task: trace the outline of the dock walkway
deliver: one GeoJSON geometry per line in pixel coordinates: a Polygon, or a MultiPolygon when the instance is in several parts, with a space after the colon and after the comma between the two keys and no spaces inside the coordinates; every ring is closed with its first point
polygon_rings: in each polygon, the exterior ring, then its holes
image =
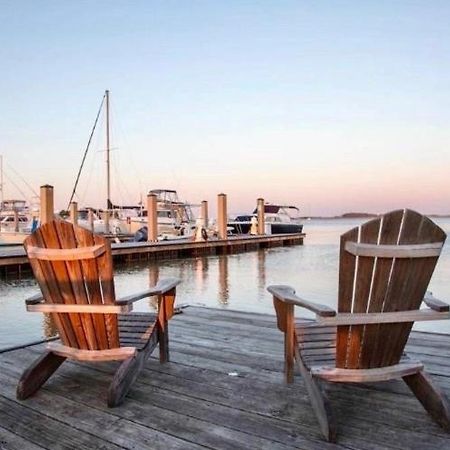
{"type": "MultiPolygon", "coordinates": [[[[338,445],[323,442],[300,375],[290,387],[284,384],[282,375],[283,359],[282,334],[276,329],[274,316],[195,307],[189,307],[171,320],[171,362],[161,366],[156,359],[150,360],[121,407],[110,409],[106,408],[106,393],[115,365],[106,363],[96,365],[66,362],[38,394],[24,402],[15,400],[15,389],[19,375],[42,350],[42,345],[0,354],[0,448],[11,449],[69,448],[78,449],[198,449],[202,448],[274,450],[301,449],[323,450],[344,449],[450,449],[450,436],[435,424],[402,381],[361,386],[331,385],[330,399],[338,420],[338,445]]],[[[450,397],[450,335],[413,332],[408,343],[408,353],[424,362],[427,370],[450,397]]]]}
{"type": "MultiPolygon", "coordinates": [[[[154,242],[134,242],[112,243],[112,254],[114,259],[118,260],[142,258],[152,259],[165,258],[173,258],[204,255],[223,254],[254,250],[277,246],[302,245],[305,235],[304,233],[295,233],[291,234],[282,234],[253,236],[247,235],[229,236],[227,240],[222,240],[214,238],[207,241],[196,242],[189,238],[183,239],[154,242]]],[[[0,268],[14,268],[21,267],[28,264],[28,259],[22,246],[5,246],[0,248],[0,268]]]]}

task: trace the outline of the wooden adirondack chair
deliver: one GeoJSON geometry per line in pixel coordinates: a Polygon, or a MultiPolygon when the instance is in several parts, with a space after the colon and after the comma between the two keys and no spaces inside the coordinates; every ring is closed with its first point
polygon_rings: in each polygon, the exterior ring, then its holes
{"type": "Polygon", "coordinates": [[[293,381],[294,360],[303,378],[322,432],[329,441],[336,441],[336,426],[327,397],[323,389],[322,382],[360,383],[381,381],[402,378],[435,421],[450,431],[450,412],[447,400],[443,394],[433,383],[420,362],[409,359],[403,352],[414,321],[449,319],[449,307],[426,291],[446,237],[445,233],[429,219],[411,210],[401,210],[391,212],[351,230],[341,236],[338,305],[338,313],[326,306],[307,301],[296,295],[294,289],[288,286],[271,286],[267,288],[273,295],[278,325],[285,337],[285,374],[287,383],[293,381]],[[316,314],[316,321],[294,322],[294,305],[306,308],[316,314]],[[420,309],[422,302],[426,305],[426,309],[420,309]]]}
{"type": "Polygon", "coordinates": [[[24,245],[34,274],[42,293],[26,301],[27,311],[50,313],[59,332],[61,343],[48,343],[46,352],[23,373],[17,388],[17,399],[25,399],[36,392],[67,358],[80,361],[105,361],[116,360],[123,361],[116,371],[109,389],[107,399],[108,406],[112,407],[120,404],[144,365],[146,359],[159,342],[160,362],[169,361],[168,336],[168,320],[172,317],[178,279],[161,280],[154,288],[120,299],[115,298],[111,249],[108,240],[85,229],[63,221],[53,221],[42,226],[26,239],[24,245]],[[131,313],[134,301],[151,296],[158,296],[158,313],[131,313]]]}

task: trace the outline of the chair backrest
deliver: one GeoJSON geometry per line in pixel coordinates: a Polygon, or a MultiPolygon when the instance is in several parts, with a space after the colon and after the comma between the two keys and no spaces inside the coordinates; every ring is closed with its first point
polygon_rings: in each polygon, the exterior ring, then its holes
{"type": "MultiPolygon", "coordinates": [[[[34,275],[39,284],[46,303],[58,304],[115,304],[115,297],[112,261],[110,244],[108,240],[85,229],[67,222],[54,220],[41,226],[24,241],[24,246],[27,252],[34,275]]],[[[77,349],[104,350],[119,347],[117,314],[89,313],[51,313],[56,325],[63,344],[77,349]]]]}
{"type": "MultiPolygon", "coordinates": [[[[446,238],[445,232],[428,218],[410,210],[398,210],[386,214],[349,231],[341,236],[338,305],[338,313],[373,313],[414,310],[419,309],[438,259],[441,248],[446,238]]],[[[336,346],[336,367],[350,369],[383,367],[398,363],[401,357],[412,326],[414,322],[344,326],[338,326],[336,346]]]]}

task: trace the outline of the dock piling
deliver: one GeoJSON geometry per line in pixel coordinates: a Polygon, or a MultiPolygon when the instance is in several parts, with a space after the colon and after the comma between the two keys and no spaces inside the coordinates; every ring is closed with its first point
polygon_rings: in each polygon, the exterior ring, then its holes
{"type": "Polygon", "coordinates": [[[78,223],[78,207],[77,202],[71,202],[70,205],[70,221],[73,225],[77,225],[78,223]]]}
{"type": "Polygon", "coordinates": [[[258,223],[257,221],[258,227],[258,235],[264,235],[265,233],[265,227],[264,206],[264,199],[262,198],[258,198],[257,201],[257,217],[258,223]]]}
{"type": "Polygon", "coordinates": [[[18,212],[16,208],[15,207],[13,212],[14,216],[14,231],[17,232],[19,231],[19,216],[18,212]]]}
{"type": "Polygon", "coordinates": [[[42,225],[49,222],[53,220],[54,214],[54,190],[53,186],[49,185],[44,185],[40,187],[40,224],[42,225]]]}
{"type": "Polygon", "coordinates": [[[203,227],[206,228],[208,227],[208,202],[204,200],[201,203],[201,217],[203,221],[203,227]]]}
{"type": "Polygon", "coordinates": [[[94,213],[92,208],[89,208],[88,213],[88,219],[89,227],[92,233],[93,231],[94,233],[94,213]]]}
{"type": "Polygon", "coordinates": [[[219,239],[227,239],[227,195],[221,192],[218,196],[218,235],[219,239]]]}
{"type": "Polygon", "coordinates": [[[150,242],[156,242],[158,234],[157,217],[157,198],[155,194],[148,194],[147,197],[147,215],[148,231],[148,235],[147,240],[150,242]]]}

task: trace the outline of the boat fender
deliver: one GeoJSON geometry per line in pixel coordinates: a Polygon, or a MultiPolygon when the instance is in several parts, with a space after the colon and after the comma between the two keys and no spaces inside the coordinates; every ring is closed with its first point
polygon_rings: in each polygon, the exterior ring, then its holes
{"type": "Polygon", "coordinates": [[[134,241],[137,242],[143,242],[147,241],[148,235],[148,230],[146,226],[144,226],[137,231],[134,236],[134,241]]]}

